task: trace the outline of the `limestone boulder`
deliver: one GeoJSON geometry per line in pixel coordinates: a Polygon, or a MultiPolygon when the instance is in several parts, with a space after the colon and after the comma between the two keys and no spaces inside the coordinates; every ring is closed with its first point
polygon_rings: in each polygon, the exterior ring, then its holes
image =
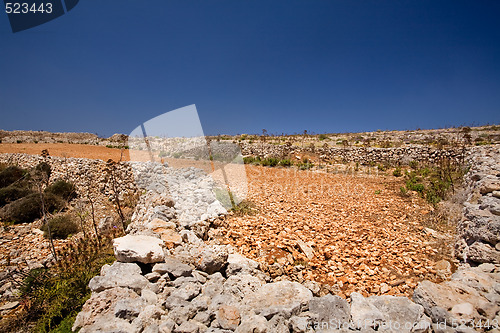
{"type": "Polygon", "coordinates": [[[134,262],[139,262],[147,264],[152,263],[162,262],[164,258],[163,248],[162,250],[163,242],[161,239],[150,236],[136,235],[126,235],[126,236],[114,239],[113,242],[114,253],[118,261],[127,263],[134,262]]]}

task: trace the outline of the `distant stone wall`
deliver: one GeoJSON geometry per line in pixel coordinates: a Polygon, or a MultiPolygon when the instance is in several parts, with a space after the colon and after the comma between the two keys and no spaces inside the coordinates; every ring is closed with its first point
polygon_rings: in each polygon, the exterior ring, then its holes
{"type": "MultiPolygon", "coordinates": [[[[106,195],[111,195],[111,189],[106,178],[106,161],[82,158],[66,158],[50,156],[46,158],[36,155],[31,155],[15,153],[16,154],[0,154],[0,163],[5,163],[11,165],[15,165],[27,169],[32,168],[42,162],[47,162],[51,167],[51,176],[49,180],[51,182],[58,179],[69,181],[75,184],[78,192],[81,192],[89,188],[89,181],[91,190],[98,191],[106,195]]],[[[121,195],[128,193],[135,193],[137,188],[130,164],[125,162],[116,164],[117,185],[121,195]]]]}
{"type": "Polygon", "coordinates": [[[263,157],[288,158],[305,154],[311,154],[319,157],[325,161],[357,162],[363,165],[374,163],[386,163],[407,165],[411,161],[428,162],[433,163],[438,161],[443,158],[447,158],[458,161],[463,160],[470,152],[470,148],[458,148],[436,149],[428,146],[416,145],[410,145],[405,147],[389,148],[357,147],[348,147],[344,148],[336,147],[316,148],[281,145],[276,145],[261,143],[250,144],[242,143],[241,147],[243,155],[249,155],[263,157]]]}

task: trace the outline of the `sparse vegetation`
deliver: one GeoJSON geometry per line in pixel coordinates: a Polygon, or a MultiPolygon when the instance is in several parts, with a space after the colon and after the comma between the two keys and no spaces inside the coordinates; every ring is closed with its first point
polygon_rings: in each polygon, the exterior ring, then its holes
{"type": "Polygon", "coordinates": [[[24,306],[17,316],[3,323],[3,327],[0,327],[0,331],[25,330],[28,326],[37,332],[69,332],[76,315],[90,295],[88,284],[91,278],[98,274],[104,264],[113,262],[114,258],[110,239],[106,238],[100,245],[93,239],[82,239],[70,245],[58,253],[59,260],[56,265],[49,268],[38,268],[26,273],[20,287],[21,295],[21,301],[24,306]]]}
{"type": "Polygon", "coordinates": [[[48,232],[48,228],[50,225],[51,234],[53,238],[60,239],[66,239],[71,235],[75,234],[80,230],[74,216],[68,213],[67,214],[59,215],[49,220],[46,224],[42,226],[41,230],[44,231],[45,238],[49,237],[48,232]]]}
{"type": "Polygon", "coordinates": [[[467,169],[461,165],[448,159],[441,159],[440,162],[433,166],[418,168],[406,172],[406,191],[413,191],[417,192],[430,203],[435,205],[442,200],[446,199],[449,192],[454,190],[456,183],[460,182],[467,171],[467,169]]]}
{"type": "Polygon", "coordinates": [[[255,204],[254,203],[250,201],[245,199],[246,200],[243,200],[231,210],[234,214],[240,216],[249,215],[253,215],[257,213],[258,211],[255,204]]]}
{"type": "Polygon", "coordinates": [[[0,188],[8,186],[22,179],[27,173],[27,171],[20,168],[16,166],[8,166],[8,167],[1,171],[0,174],[0,188]]]}
{"type": "MultiPolygon", "coordinates": [[[[42,217],[42,203],[38,193],[33,193],[8,204],[2,208],[0,215],[3,221],[14,224],[27,222],[31,222],[38,218],[42,217]]],[[[63,208],[65,204],[61,198],[51,193],[46,193],[43,197],[45,208],[48,213],[53,213],[63,208]]]]}

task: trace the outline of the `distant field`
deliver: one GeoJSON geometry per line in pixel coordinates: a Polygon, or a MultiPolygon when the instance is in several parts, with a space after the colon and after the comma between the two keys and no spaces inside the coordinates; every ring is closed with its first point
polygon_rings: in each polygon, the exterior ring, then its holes
{"type": "MultiPolygon", "coordinates": [[[[114,148],[108,148],[103,146],[99,146],[80,144],[50,143],[18,143],[20,144],[12,143],[0,143],[0,153],[24,153],[34,155],[40,155],[43,149],[48,149],[50,156],[68,157],[85,158],[106,160],[111,159],[116,161],[120,160],[122,152],[120,149],[114,148]]],[[[128,160],[129,158],[128,153],[125,149],[122,160],[128,160]]]]}

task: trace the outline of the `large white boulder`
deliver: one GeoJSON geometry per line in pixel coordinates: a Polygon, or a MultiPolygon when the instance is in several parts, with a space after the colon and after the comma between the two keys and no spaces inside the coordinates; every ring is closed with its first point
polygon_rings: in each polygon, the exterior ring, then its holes
{"type": "Polygon", "coordinates": [[[164,258],[163,248],[162,250],[163,242],[161,239],[152,236],[134,235],[126,235],[126,236],[114,239],[113,242],[114,253],[118,261],[127,263],[131,262],[152,263],[162,262],[164,258]]]}

